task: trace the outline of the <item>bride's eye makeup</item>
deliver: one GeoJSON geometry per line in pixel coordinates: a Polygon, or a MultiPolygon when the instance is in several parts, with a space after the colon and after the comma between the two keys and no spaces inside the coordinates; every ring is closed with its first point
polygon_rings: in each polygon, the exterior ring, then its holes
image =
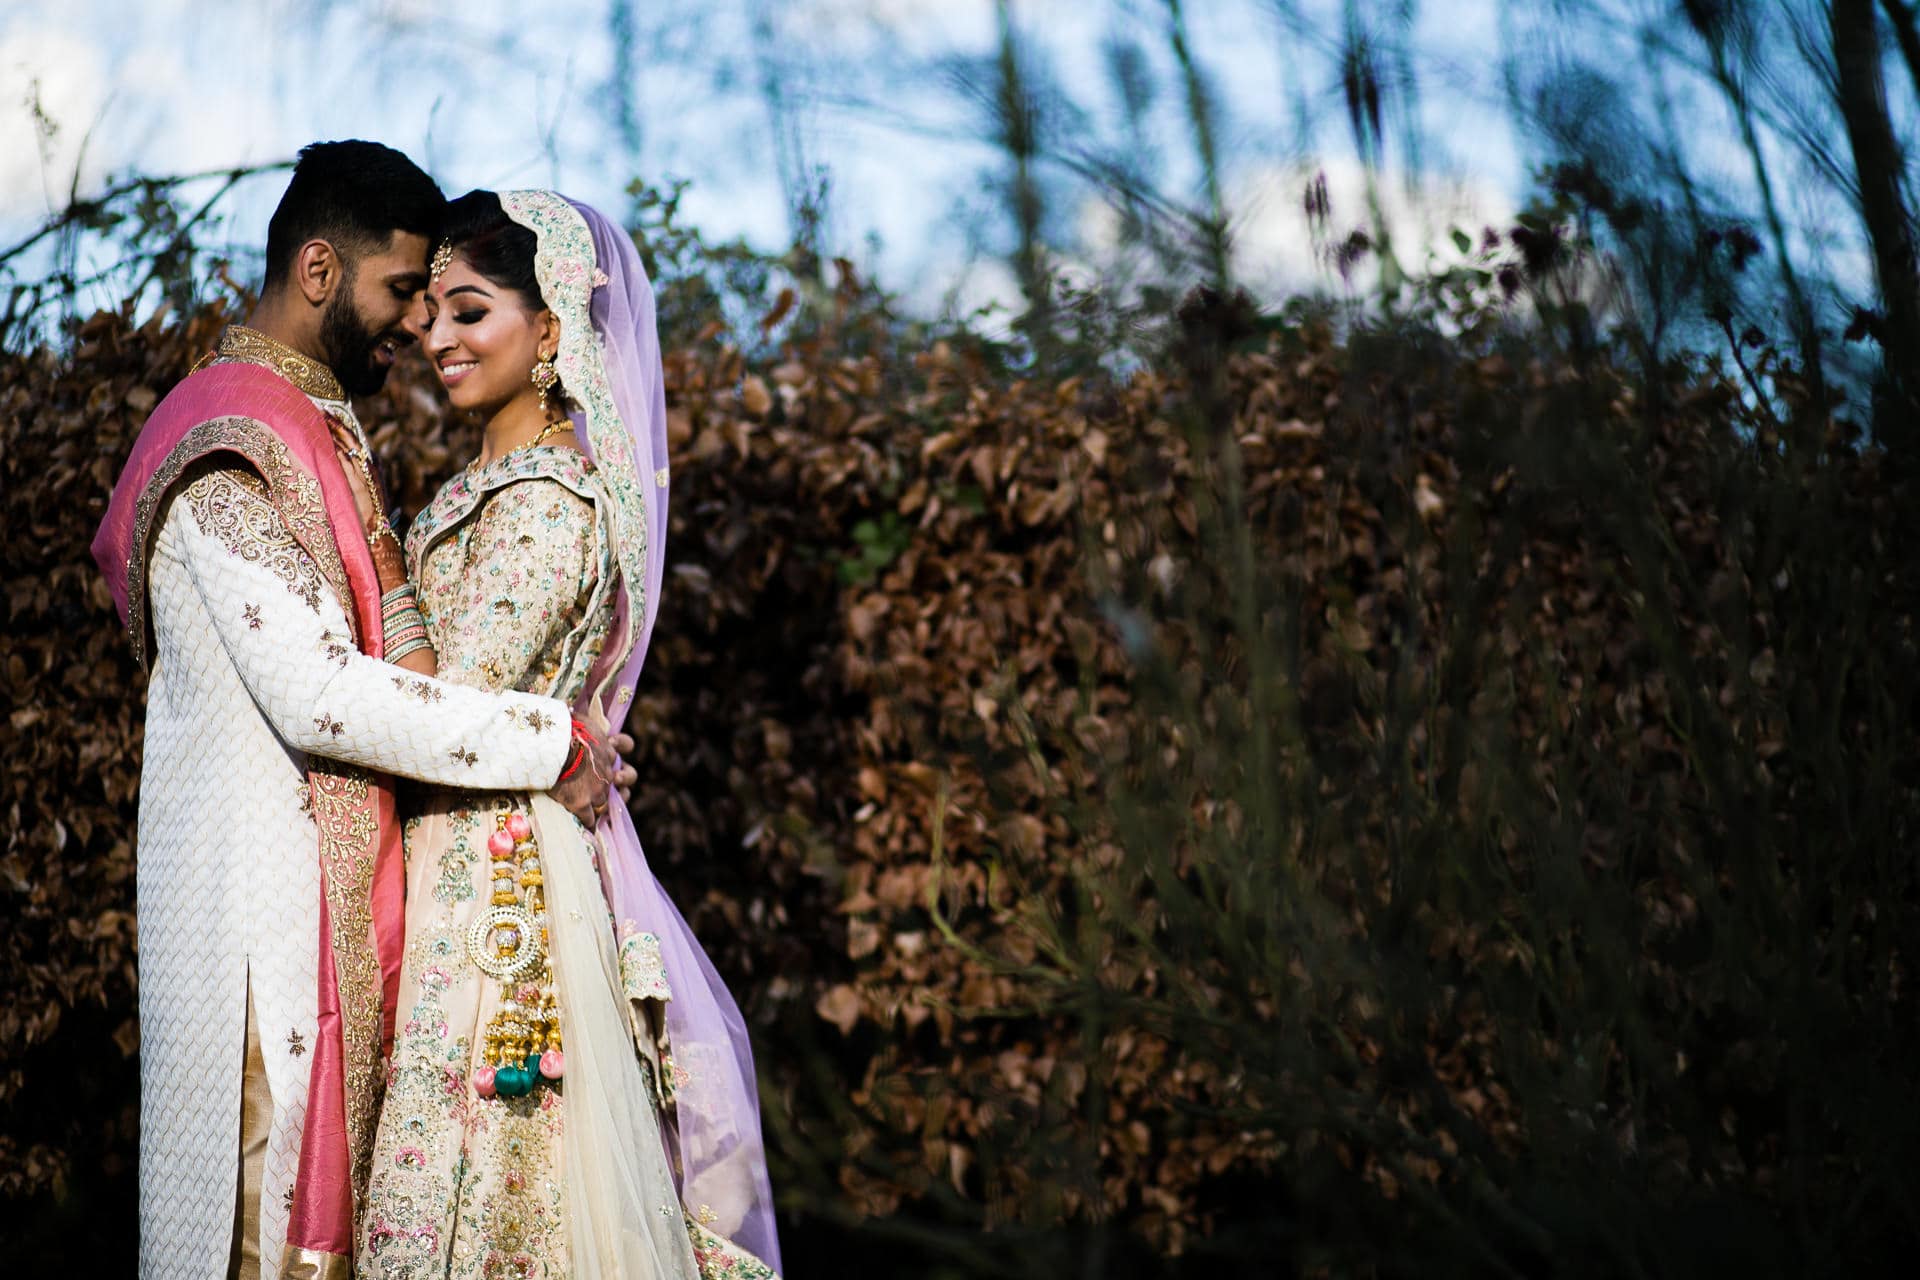
{"type": "MultiPolygon", "coordinates": [[[[469,301],[464,309],[457,310],[452,313],[454,321],[459,324],[466,325],[477,323],[489,313],[485,306],[476,306],[473,301],[469,301]]],[[[454,299],[461,295],[474,295],[478,298],[484,298],[488,296],[485,291],[474,285],[462,285],[447,291],[444,300],[447,305],[454,305],[454,299]]]]}

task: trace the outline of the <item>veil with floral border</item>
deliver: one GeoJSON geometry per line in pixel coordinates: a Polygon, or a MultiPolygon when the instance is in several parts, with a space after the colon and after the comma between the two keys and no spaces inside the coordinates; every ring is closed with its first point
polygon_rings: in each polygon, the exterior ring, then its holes
{"type": "MultiPolygon", "coordinates": [[[[621,579],[613,629],[583,691],[580,708],[597,699],[615,726],[627,718],[657,609],[664,557],[669,474],[665,395],[652,288],[629,233],[595,210],[546,190],[499,193],[506,215],[537,235],[536,275],[544,298],[562,321],[556,362],[561,385],[574,404],[572,417],[605,489],[621,579]]],[[[749,1040],[737,1006],[684,920],[652,874],[626,806],[613,802],[598,831],[601,882],[615,923],[622,988],[635,1037],[647,1036],[639,1009],[652,996],[657,1010],[662,968],[670,991],[664,1012],[671,1060],[663,1063],[669,1078],[651,1083],[673,1101],[664,1141],[699,1254],[703,1239],[717,1247],[730,1242],[777,1271],[780,1263],[749,1040]]],[[[576,1078],[570,1040],[567,1088],[569,1110],[593,1082],[576,1078]]]]}

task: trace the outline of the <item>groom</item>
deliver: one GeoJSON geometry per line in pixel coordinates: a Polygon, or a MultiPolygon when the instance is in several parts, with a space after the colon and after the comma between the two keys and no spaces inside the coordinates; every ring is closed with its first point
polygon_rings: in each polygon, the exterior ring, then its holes
{"type": "Polygon", "coordinates": [[[605,805],[614,757],[560,702],[525,694],[481,692],[419,676],[383,661],[382,601],[368,541],[328,431],[331,420],[366,447],[347,397],[378,391],[396,357],[422,333],[429,242],[444,204],[436,184],[401,154],[375,143],[352,141],[307,146],[269,225],[264,292],[248,323],[223,332],[215,355],[157,406],[135,445],[93,547],[142,662],[151,662],[139,818],[137,874],[142,1041],[141,1276],[348,1276],[401,960],[403,878],[391,776],[465,788],[546,791],[590,824],[605,805]]]}

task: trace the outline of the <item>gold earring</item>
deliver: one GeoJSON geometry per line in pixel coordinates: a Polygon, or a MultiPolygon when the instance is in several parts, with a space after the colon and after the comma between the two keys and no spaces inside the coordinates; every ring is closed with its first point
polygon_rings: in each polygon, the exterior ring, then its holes
{"type": "Polygon", "coordinates": [[[541,356],[531,370],[531,382],[538,391],[540,411],[544,414],[547,410],[547,399],[550,391],[558,380],[557,369],[551,357],[541,356]]]}

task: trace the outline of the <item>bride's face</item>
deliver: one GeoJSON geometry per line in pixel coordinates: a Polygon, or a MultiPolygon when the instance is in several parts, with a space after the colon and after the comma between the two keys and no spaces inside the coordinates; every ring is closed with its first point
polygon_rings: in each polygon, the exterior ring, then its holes
{"type": "Polygon", "coordinates": [[[519,396],[538,397],[530,376],[537,359],[551,355],[558,345],[558,322],[549,310],[530,307],[518,292],[481,276],[458,254],[425,294],[429,326],[423,343],[454,408],[493,414],[519,396]]]}

